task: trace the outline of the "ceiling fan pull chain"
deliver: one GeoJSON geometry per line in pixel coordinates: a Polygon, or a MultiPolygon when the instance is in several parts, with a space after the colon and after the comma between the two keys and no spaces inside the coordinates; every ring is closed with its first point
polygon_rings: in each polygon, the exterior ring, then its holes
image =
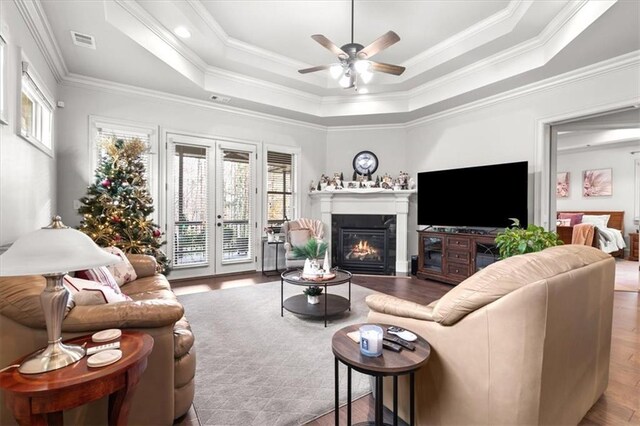
{"type": "Polygon", "coordinates": [[[351,42],[353,45],[354,41],[354,1],[356,0],[352,0],[351,15],[351,42]]]}

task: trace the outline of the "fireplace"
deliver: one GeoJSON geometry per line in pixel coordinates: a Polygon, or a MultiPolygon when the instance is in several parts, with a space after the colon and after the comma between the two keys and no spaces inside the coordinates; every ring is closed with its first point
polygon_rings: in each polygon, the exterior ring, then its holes
{"type": "Polygon", "coordinates": [[[395,215],[332,215],[332,257],[333,264],[351,272],[390,275],[395,273],[395,260],[396,220],[395,215]]]}

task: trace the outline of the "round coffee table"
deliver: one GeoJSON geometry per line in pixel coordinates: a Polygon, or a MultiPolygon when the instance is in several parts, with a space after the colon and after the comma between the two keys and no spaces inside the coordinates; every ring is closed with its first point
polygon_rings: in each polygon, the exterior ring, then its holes
{"type": "MultiPolygon", "coordinates": [[[[404,348],[399,352],[384,349],[381,357],[368,357],[361,354],[359,345],[346,334],[358,330],[363,324],[354,324],[341,329],[334,334],[332,340],[332,349],[335,359],[334,371],[335,379],[335,425],[339,426],[339,361],[347,366],[347,424],[351,425],[351,369],[375,377],[375,423],[363,422],[359,425],[383,425],[383,377],[388,376],[393,376],[393,400],[394,426],[397,426],[398,384],[398,376],[409,374],[410,378],[410,426],[415,425],[415,372],[427,363],[430,355],[430,345],[425,339],[419,336],[417,340],[413,342],[416,350],[412,351],[404,348]]],[[[383,328],[385,337],[396,337],[387,333],[388,324],[376,324],[383,328]]]]}
{"type": "Polygon", "coordinates": [[[338,314],[351,309],[351,281],[352,275],[350,272],[337,268],[331,271],[335,273],[335,277],[327,280],[315,280],[302,278],[302,270],[287,270],[281,274],[281,318],[285,309],[292,313],[314,317],[323,317],[325,328],[327,325],[327,317],[338,314]],[[308,287],[313,286],[323,287],[323,293],[318,304],[309,304],[307,301],[307,296],[303,294],[295,295],[284,300],[284,282],[292,285],[308,287]],[[327,287],[348,283],[348,299],[338,295],[327,293],[327,287]]]}

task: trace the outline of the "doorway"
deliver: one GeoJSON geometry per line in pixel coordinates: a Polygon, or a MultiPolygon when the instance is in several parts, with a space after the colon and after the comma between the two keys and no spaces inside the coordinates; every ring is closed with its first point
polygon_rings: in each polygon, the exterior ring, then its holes
{"type": "Polygon", "coordinates": [[[257,226],[255,209],[257,193],[256,176],[256,146],[251,144],[197,137],[168,132],[167,137],[167,238],[174,276],[178,278],[189,276],[207,276],[234,273],[256,269],[255,243],[257,226]]]}
{"type": "Polygon", "coordinates": [[[593,222],[596,228],[594,245],[616,258],[616,291],[640,291],[640,272],[637,254],[638,229],[640,218],[640,175],[637,164],[640,164],[640,110],[636,107],[568,120],[550,125],[550,169],[549,184],[550,228],[555,228],[571,243],[572,225],[560,219],[556,213],[577,214],[582,213],[587,222],[593,222]]]}

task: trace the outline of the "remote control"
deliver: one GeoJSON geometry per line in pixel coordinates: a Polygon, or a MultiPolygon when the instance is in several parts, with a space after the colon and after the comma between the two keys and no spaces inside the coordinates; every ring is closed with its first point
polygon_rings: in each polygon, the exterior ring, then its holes
{"type": "Polygon", "coordinates": [[[102,345],[95,346],[87,348],[86,353],[88,355],[92,355],[98,352],[106,350],[115,349],[119,349],[120,347],[120,343],[121,342],[118,341],[114,342],[102,345]]]}
{"type": "Polygon", "coordinates": [[[384,340],[383,341],[383,348],[396,352],[400,352],[402,349],[402,347],[394,343],[384,340]]]}
{"type": "Polygon", "coordinates": [[[401,346],[411,351],[415,351],[415,345],[400,338],[395,336],[384,336],[383,339],[392,342],[401,346]]]}

